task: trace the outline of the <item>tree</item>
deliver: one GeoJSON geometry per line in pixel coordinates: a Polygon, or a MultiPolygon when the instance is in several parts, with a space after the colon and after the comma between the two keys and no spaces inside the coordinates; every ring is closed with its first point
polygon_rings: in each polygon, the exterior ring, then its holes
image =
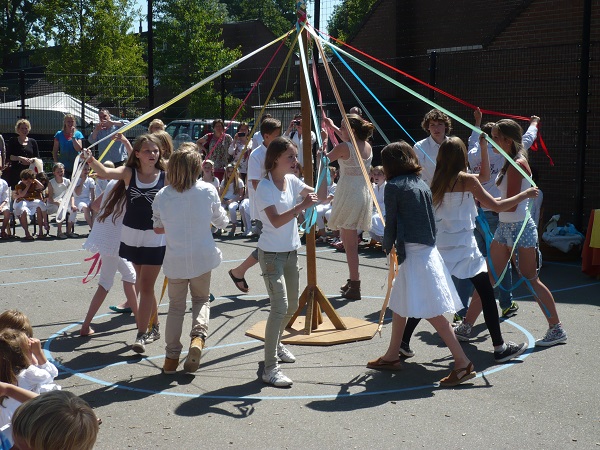
{"type": "Polygon", "coordinates": [[[327,26],[328,30],[328,34],[342,41],[346,41],[359,31],[359,27],[364,19],[369,13],[372,6],[378,0],[343,0],[341,4],[335,6],[334,11],[329,20],[327,26]]]}
{"type": "MultiPolygon", "coordinates": [[[[158,83],[171,89],[175,92],[181,92],[241,57],[241,52],[237,49],[229,49],[224,46],[222,35],[222,23],[229,18],[226,7],[215,0],[159,0],[155,2],[157,15],[154,37],[155,45],[155,67],[158,83]]],[[[220,115],[220,94],[214,91],[212,83],[208,83],[190,97],[190,113],[194,116],[206,117],[210,115],[220,115]]],[[[226,100],[228,113],[240,103],[232,98],[226,100]]]]}
{"type": "Polygon", "coordinates": [[[2,10],[2,15],[0,23],[0,46],[2,49],[2,65],[5,66],[8,62],[8,57],[14,52],[20,50],[29,50],[45,46],[42,26],[44,20],[39,11],[41,0],[3,0],[0,2],[2,10]]]}
{"type": "Polygon", "coordinates": [[[45,25],[45,31],[49,39],[53,40],[56,46],[56,51],[47,55],[46,65],[52,81],[62,82],[66,90],[78,96],[83,92],[88,96],[99,97],[100,101],[109,100],[120,108],[145,94],[147,90],[144,79],[130,77],[143,77],[146,73],[146,64],[142,58],[143,51],[139,36],[129,32],[133,21],[133,0],[46,0],[44,4],[44,14],[47,18],[45,25]],[[73,74],[81,74],[80,80],[73,79],[73,74]]]}
{"type": "Polygon", "coordinates": [[[296,2],[293,0],[221,0],[221,3],[225,4],[230,15],[234,20],[239,21],[258,18],[278,37],[289,31],[296,22],[296,2]]]}

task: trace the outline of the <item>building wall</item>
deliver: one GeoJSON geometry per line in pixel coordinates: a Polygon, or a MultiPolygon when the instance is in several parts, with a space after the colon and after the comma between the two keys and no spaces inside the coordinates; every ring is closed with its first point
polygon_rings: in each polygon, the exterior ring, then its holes
{"type": "MultiPolygon", "coordinates": [[[[559,213],[564,221],[586,224],[590,209],[600,206],[600,159],[598,147],[600,140],[600,119],[597,115],[600,68],[598,44],[600,40],[600,0],[592,1],[591,53],[587,121],[587,143],[585,157],[584,207],[580,217],[576,209],[578,193],[575,184],[578,175],[577,158],[579,141],[581,48],[584,2],[561,0],[452,1],[434,0],[427,2],[381,0],[350,44],[423,81],[428,82],[470,104],[492,111],[521,116],[539,115],[542,119],[540,130],[555,165],[551,166],[547,157],[541,151],[529,153],[531,162],[540,172],[540,186],[545,194],[544,209],[545,217],[559,213]],[[431,70],[430,50],[437,50],[437,67],[431,70]]],[[[431,106],[365,70],[359,72],[393,114],[408,131],[408,136],[362,90],[365,99],[391,139],[422,139],[425,135],[419,126],[421,117],[431,106]]],[[[424,87],[373,62],[369,62],[405,85],[468,121],[473,121],[472,109],[424,87]]],[[[466,127],[456,124],[454,133],[465,139],[471,131],[466,127]]],[[[490,115],[483,120],[497,120],[502,117],[490,115]]],[[[353,80],[351,87],[360,89],[353,80]]],[[[528,122],[520,121],[524,129],[528,122]]]]}

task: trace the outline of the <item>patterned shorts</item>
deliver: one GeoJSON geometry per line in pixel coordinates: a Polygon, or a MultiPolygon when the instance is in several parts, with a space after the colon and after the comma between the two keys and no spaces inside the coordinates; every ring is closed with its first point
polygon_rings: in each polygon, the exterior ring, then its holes
{"type": "MultiPolygon", "coordinates": [[[[513,246],[523,225],[523,221],[515,222],[509,223],[499,222],[498,226],[494,235],[494,240],[501,244],[511,247],[513,246]]],[[[525,226],[525,228],[517,244],[517,248],[531,248],[537,246],[537,229],[533,221],[530,217],[525,226]]]]}

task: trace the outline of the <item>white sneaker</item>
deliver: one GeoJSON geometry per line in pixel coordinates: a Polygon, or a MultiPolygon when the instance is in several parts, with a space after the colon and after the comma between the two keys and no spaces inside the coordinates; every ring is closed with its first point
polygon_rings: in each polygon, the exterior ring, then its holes
{"type": "Polygon", "coordinates": [[[277,351],[277,355],[279,359],[283,362],[288,363],[294,363],[296,360],[295,356],[281,343],[279,343],[278,346],[277,351]]]}
{"type": "Polygon", "coordinates": [[[272,385],[276,387],[288,387],[292,385],[293,381],[283,374],[279,366],[274,366],[276,367],[268,372],[263,372],[262,377],[263,382],[272,385]]]}

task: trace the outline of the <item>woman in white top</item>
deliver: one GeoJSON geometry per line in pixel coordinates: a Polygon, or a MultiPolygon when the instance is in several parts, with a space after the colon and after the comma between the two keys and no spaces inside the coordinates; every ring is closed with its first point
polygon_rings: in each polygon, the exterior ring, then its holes
{"type": "Polygon", "coordinates": [[[301,246],[297,225],[297,216],[301,211],[317,201],[317,197],[312,187],[306,185],[297,177],[293,175],[297,162],[297,148],[289,138],[278,137],[269,144],[266,155],[264,167],[267,174],[258,184],[255,199],[259,218],[262,222],[263,228],[258,243],[259,261],[271,305],[265,331],[265,365],[261,380],[276,387],[292,386],[292,380],[283,374],[278,364],[278,358],[284,362],[295,362],[295,357],[279,341],[286,325],[298,308],[299,286],[299,270],[297,260],[297,249],[301,246]],[[299,204],[295,203],[299,194],[305,199],[299,204]]]}

